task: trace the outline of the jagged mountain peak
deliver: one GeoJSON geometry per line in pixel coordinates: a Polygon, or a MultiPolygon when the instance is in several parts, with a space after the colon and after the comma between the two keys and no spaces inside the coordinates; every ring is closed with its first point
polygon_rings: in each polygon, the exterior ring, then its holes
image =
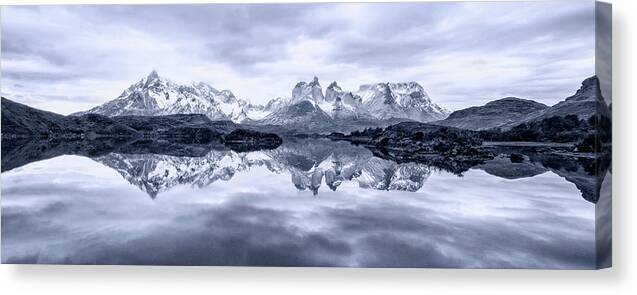
{"type": "Polygon", "coordinates": [[[337,100],[341,100],[344,93],[340,86],[339,87],[336,81],[333,81],[327,88],[325,94],[325,100],[328,102],[333,102],[337,100]]]}
{"type": "Polygon", "coordinates": [[[147,77],[147,80],[150,80],[159,79],[159,75],[157,71],[154,68],[149,74],[147,77]]]}
{"type": "MultiPolygon", "coordinates": [[[[147,88],[155,86],[163,82],[165,84],[170,83],[174,83],[168,79],[161,77],[156,70],[153,69],[148,75],[141,79],[138,83],[132,85],[126,90],[129,90],[137,88],[147,88]]],[[[124,95],[125,91],[122,95],[124,95]]]]}
{"type": "Polygon", "coordinates": [[[327,89],[335,89],[342,90],[340,86],[338,85],[336,81],[334,81],[328,85],[327,89]]]}
{"type": "Polygon", "coordinates": [[[599,93],[599,81],[596,75],[583,80],[580,87],[575,94],[565,99],[565,101],[571,101],[592,100],[597,100],[599,93]]]}
{"type": "Polygon", "coordinates": [[[572,95],[550,107],[541,103],[531,100],[514,97],[508,97],[492,101],[482,106],[471,107],[453,112],[447,119],[434,123],[440,125],[475,130],[481,130],[495,128],[506,130],[521,124],[541,120],[552,117],[563,117],[569,115],[576,115],[581,119],[587,119],[598,111],[603,109],[605,105],[599,91],[599,80],[594,76],[586,79],[582,82],[580,88],[572,95]]]}
{"type": "Polygon", "coordinates": [[[312,80],[308,82],[304,81],[299,81],[295,86],[295,88],[299,87],[310,86],[308,87],[317,86],[321,87],[319,80],[320,79],[316,76],[313,76],[312,80]]]}
{"type": "Polygon", "coordinates": [[[582,81],[582,86],[583,88],[590,87],[598,87],[599,85],[599,80],[597,76],[596,75],[592,75],[594,76],[589,77],[582,81]]]}
{"type": "Polygon", "coordinates": [[[235,95],[229,90],[222,90],[221,93],[229,97],[233,97],[234,99],[235,95]]]}
{"type": "Polygon", "coordinates": [[[310,100],[319,103],[323,101],[324,97],[322,89],[320,84],[318,80],[318,77],[314,76],[311,82],[298,82],[292,91],[292,102],[295,103],[304,100],[310,100]]]}

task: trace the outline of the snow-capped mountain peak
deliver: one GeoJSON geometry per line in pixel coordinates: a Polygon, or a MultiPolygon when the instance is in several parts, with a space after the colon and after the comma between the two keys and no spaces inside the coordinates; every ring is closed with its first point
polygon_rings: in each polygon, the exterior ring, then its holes
{"type": "Polygon", "coordinates": [[[325,95],[325,100],[329,102],[331,102],[335,101],[338,97],[342,96],[343,92],[342,88],[338,85],[336,81],[334,81],[327,87],[325,95]]]}
{"type": "Polygon", "coordinates": [[[156,70],[152,70],[146,78],[146,83],[154,81],[159,79],[159,76],[156,70]]]}
{"type": "Polygon", "coordinates": [[[361,85],[357,94],[361,99],[363,104],[371,114],[375,114],[378,118],[405,118],[417,121],[425,122],[435,120],[443,119],[451,112],[446,109],[434,103],[421,85],[416,82],[411,82],[395,83],[388,82],[384,83],[361,85]]]}
{"type": "Polygon", "coordinates": [[[213,120],[241,120],[249,110],[244,109],[253,107],[246,101],[238,99],[229,89],[220,91],[205,82],[198,82],[182,85],[161,76],[154,70],[138,82],[130,86],[119,96],[115,99],[88,111],[85,113],[96,113],[109,116],[132,115],[155,115],[178,114],[204,114],[213,120]]]}
{"type": "Polygon", "coordinates": [[[321,86],[319,82],[318,77],[314,76],[313,80],[310,82],[300,82],[296,84],[292,91],[292,101],[296,103],[304,100],[310,100],[318,103],[324,100],[324,97],[321,86]]]}

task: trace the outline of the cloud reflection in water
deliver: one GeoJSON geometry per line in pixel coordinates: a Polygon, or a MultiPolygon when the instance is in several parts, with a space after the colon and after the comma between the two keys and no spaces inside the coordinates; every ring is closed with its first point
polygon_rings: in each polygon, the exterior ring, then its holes
{"type": "Polygon", "coordinates": [[[472,169],[460,177],[441,171],[432,171],[421,188],[416,192],[363,189],[359,183],[343,181],[335,192],[323,185],[317,197],[293,187],[290,173],[275,174],[267,166],[256,166],[237,172],[227,181],[217,181],[201,187],[178,185],[162,193],[160,198],[152,200],[113,170],[90,159],[76,156],[63,156],[38,162],[2,173],[2,263],[137,264],[188,265],[320,266],[534,268],[593,268],[595,264],[594,205],[582,199],[575,186],[552,172],[543,173],[533,177],[509,180],[490,175],[481,170],[472,169]]]}

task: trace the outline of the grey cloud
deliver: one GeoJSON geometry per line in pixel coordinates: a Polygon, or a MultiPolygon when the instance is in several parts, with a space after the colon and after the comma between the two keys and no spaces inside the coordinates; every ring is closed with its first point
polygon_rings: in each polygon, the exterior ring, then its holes
{"type": "MultiPolygon", "coordinates": [[[[53,70],[44,72],[26,68],[2,68],[3,79],[10,83],[24,85],[24,94],[39,92],[51,85],[86,85],[81,82],[87,79],[103,81],[103,89],[110,88],[109,94],[119,93],[124,88],[113,81],[134,81],[161,62],[175,58],[172,53],[180,54],[185,60],[176,60],[172,67],[217,64],[224,64],[240,78],[268,81],[291,81],[289,87],[272,90],[280,96],[286,96],[298,76],[311,77],[320,73],[332,63],[346,65],[349,73],[334,73],[346,77],[359,84],[408,79],[439,87],[428,91],[445,94],[433,100],[452,103],[456,108],[476,105],[475,96],[490,97],[511,89],[517,91],[512,95],[532,97],[551,105],[564,97],[558,96],[579,85],[572,85],[575,77],[581,81],[594,71],[580,72],[576,62],[593,56],[594,19],[592,2],[528,3],[505,2],[501,3],[428,3],[282,4],[160,5],[111,5],[10,7],[2,11],[2,55],[4,60],[45,61],[53,70]],[[513,57],[520,60],[519,70],[530,71],[515,84],[523,88],[512,88],[510,81],[500,81],[499,77],[474,77],[483,80],[472,84],[450,83],[437,76],[453,77],[454,68],[428,72],[427,67],[444,57],[452,59],[464,56],[494,56],[513,57]],[[269,65],[292,60],[287,48],[300,40],[320,40],[332,47],[320,57],[328,64],[312,68],[272,69],[269,65]],[[155,46],[159,46],[169,46],[171,51],[146,52],[137,46],[155,46]],[[129,37],[132,44],[105,48],[100,45],[128,41],[121,36],[129,37]],[[371,75],[380,81],[362,81],[359,77],[371,75]],[[31,22],[19,18],[27,16],[40,20],[31,22]],[[524,88],[525,83],[534,83],[534,88],[524,88]],[[426,67],[407,75],[415,67],[426,67]]],[[[252,89],[231,89],[251,99],[264,91],[252,89]]],[[[241,87],[216,77],[217,88],[241,87]]],[[[55,94],[67,97],[81,97],[75,88],[73,93],[55,94]]],[[[104,101],[110,97],[104,93],[93,93],[102,96],[104,101]]],[[[259,103],[272,97],[258,97],[259,103]]],[[[194,79],[207,81],[205,76],[194,79]]],[[[333,81],[339,77],[324,77],[333,81]]]]}
{"type": "Polygon", "coordinates": [[[40,57],[54,65],[61,66],[72,61],[65,50],[58,49],[50,47],[53,41],[39,42],[19,37],[12,37],[15,35],[19,35],[19,33],[7,32],[3,31],[2,48],[2,53],[5,58],[17,58],[40,57]],[[45,50],[41,50],[44,48],[48,48],[45,50]]]}
{"type": "Polygon", "coordinates": [[[8,71],[5,73],[3,73],[3,78],[10,79],[16,81],[33,81],[42,82],[55,81],[59,82],[64,81],[69,82],[83,77],[84,76],[80,73],[67,72],[57,73],[37,72],[29,71],[8,71]]]}
{"type": "MultiPolygon", "coordinates": [[[[535,9],[538,15],[526,16],[533,20],[526,23],[505,23],[497,22],[499,16],[472,17],[471,11],[475,6],[467,9],[463,3],[436,4],[435,9],[419,9],[410,5],[393,11],[387,20],[367,31],[364,38],[339,40],[341,45],[335,58],[343,62],[364,62],[381,67],[413,63],[415,57],[425,56],[433,60],[438,55],[460,52],[468,52],[494,54],[514,50],[521,55],[537,55],[533,49],[545,47],[551,42],[576,43],[582,38],[592,38],[591,34],[594,24],[592,15],[593,11],[587,5],[570,10],[553,12],[550,7],[535,9]],[[461,24],[451,32],[437,30],[438,26],[449,20],[457,21],[461,24]],[[537,37],[550,37],[539,44],[528,44],[537,37]],[[403,36],[410,29],[417,29],[418,34],[403,36]]],[[[515,13],[516,3],[505,3],[499,5],[487,4],[499,9],[506,17],[515,13]],[[507,6],[513,6],[506,12],[507,6]]],[[[548,54],[560,54],[560,56],[538,56],[538,63],[544,63],[548,57],[553,59],[565,55],[574,56],[572,51],[548,54]]]]}

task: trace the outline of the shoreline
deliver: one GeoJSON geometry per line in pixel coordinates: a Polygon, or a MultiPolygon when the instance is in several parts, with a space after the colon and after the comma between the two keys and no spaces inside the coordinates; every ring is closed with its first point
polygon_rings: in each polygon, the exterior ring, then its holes
{"type": "Polygon", "coordinates": [[[482,144],[483,147],[496,147],[500,146],[509,147],[553,147],[564,148],[573,147],[578,143],[572,142],[567,143],[547,142],[536,142],[514,141],[483,141],[482,144]]]}

